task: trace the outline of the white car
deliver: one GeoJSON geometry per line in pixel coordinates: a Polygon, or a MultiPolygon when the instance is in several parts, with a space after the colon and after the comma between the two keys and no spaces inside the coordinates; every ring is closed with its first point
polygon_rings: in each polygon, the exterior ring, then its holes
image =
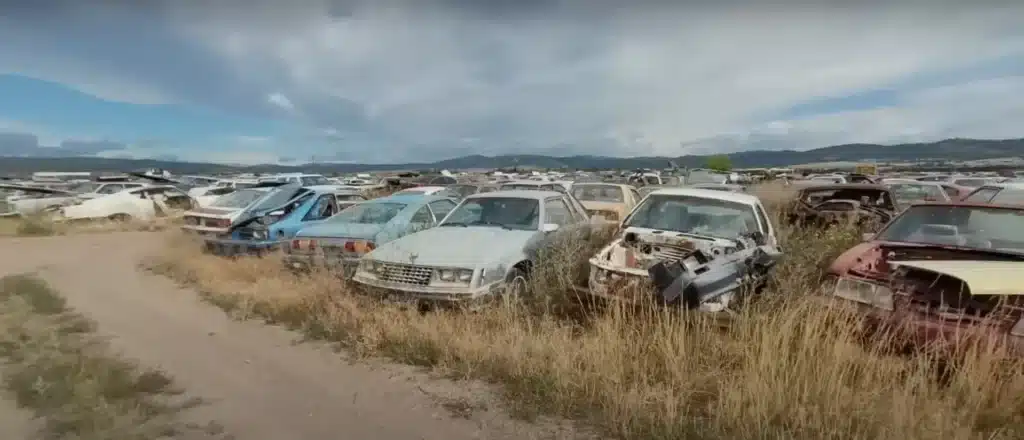
{"type": "MultiPolygon", "coordinates": [[[[753,243],[778,248],[778,239],[766,211],[757,196],[743,193],[685,187],[658,190],[651,193],[622,220],[620,236],[596,253],[589,261],[591,268],[588,286],[591,294],[600,297],[619,299],[619,289],[613,289],[612,281],[645,280],[649,278],[649,267],[661,262],[685,261],[696,249],[713,258],[727,256],[741,250],[749,249],[753,243]]],[[[717,311],[727,307],[733,295],[724,295],[716,298],[713,304],[701,304],[701,310],[717,311]]]]}
{"type": "Polygon", "coordinates": [[[75,204],[59,208],[57,220],[83,220],[108,219],[117,221],[140,220],[151,220],[158,217],[172,217],[177,216],[195,206],[195,201],[184,192],[172,186],[162,185],[150,185],[121,191],[116,193],[80,201],[75,204]]]}
{"type": "Polygon", "coordinates": [[[555,231],[568,232],[589,225],[589,216],[568,194],[558,192],[525,190],[478,193],[465,198],[435,226],[381,245],[363,257],[353,279],[356,283],[383,290],[399,301],[432,304],[470,304],[502,292],[523,293],[526,288],[536,251],[555,231]]]}

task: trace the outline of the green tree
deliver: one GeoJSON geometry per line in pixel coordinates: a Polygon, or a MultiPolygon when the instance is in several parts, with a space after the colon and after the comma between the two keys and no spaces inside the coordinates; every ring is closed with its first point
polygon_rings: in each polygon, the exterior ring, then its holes
{"type": "Polygon", "coordinates": [[[722,172],[726,172],[730,171],[732,167],[730,158],[726,155],[717,155],[708,158],[705,163],[705,167],[709,169],[722,172]]]}

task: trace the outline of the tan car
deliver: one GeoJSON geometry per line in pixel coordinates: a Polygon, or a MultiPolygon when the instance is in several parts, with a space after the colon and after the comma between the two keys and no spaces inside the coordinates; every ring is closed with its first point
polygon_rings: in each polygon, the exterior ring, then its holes
{"type": "Polygon", "coordinates": [[[596,183],[577,183],[572,185],[572,195],[581,202],[588,213],[593,217],[603,217],[606,221],[617,222],[624,218],[639,202],[642,198],[637,189],[630,185],[609,183],[596,183]]]}

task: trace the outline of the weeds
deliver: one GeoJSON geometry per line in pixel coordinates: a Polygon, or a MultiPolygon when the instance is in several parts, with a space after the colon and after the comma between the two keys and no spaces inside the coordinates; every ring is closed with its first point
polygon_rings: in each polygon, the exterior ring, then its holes
{"type": "Polygon", "coordinates": [[[178,220],[165,218],[148,221],[139,221],[119,222],[104,220],[71,223],[67,222],[58,222],[39,217],[27,217],[23,218],[8,218],[0,219],[0,236],[15,236],[32,237],[66,235],[86,233],[137,231],[156,231],[168,229],[176,225],[178,220]]]}
{"type": "Polygon", "coordinates": [[[169,397],[181,394],[172,387],[171,379],[157,370],[142,371],[137,365],[112,355],[104,341],[92,333],[95,327],[92,322],[68,309],[62,297],[38,278],[26,274],[0,278],[0,357],[4,362],[0,368],[4,384],[21,406],[31,409],[43,423],[39,437],[47,439],[143,440],[173,435],[183,428],[175,421],[175,413],[193,403],[171,404],[169,397]]]}
{"type": "Polygon", "coordinates": [[[855,229],[795,230],[778,225],[787,254],[762,300],[739,309],[725,327],[715,317],[662,308],[584,307],[572,286],[580,283],[586,269],[586,260],[614,231],[596,230],[588,236],[542,250],[533,272],[534,298],[523,307],[504,304],[475,313],[443,311],[424,315],[368,300],[326,272],[295,277],[274,258],[228,260],[201,254],[195,244],[178,238],[148,267],[199,288],[207,299],[241,318],[260,318],[304,331],[310,337],[335,341],[364,356],[385,356],[401,362],[430,367],[454,377],[484,379],[501,385],[510,407],[520,417],[553,414],[585,420],[618,437],[630,439],[958,439],[1007,439],[1024,437],[1024,370],[1018,365],[1002,369],[992,353],[977,351],[952,367],[944,384],[936,380],[935,362],[928,357],[897,357],[858,343],[858,318],[820,304],[815,295],[825,267],[843,250],[860,239],[855,229]]]}

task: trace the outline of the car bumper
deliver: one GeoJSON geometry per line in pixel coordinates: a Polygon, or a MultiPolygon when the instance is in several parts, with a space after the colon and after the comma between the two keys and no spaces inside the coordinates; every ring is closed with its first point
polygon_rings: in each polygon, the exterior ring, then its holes
{"type": "Polygon", "coordinates": [[[268,240],[264,241],[248,240],[218,239],[208,239],[204,239],[205,245],[205,250],[210,253],[221,256],[242,256],[249,255],[260,256],[265,255],[280,249],[280,242],[268,240]]]}
{"type": "Polygon", "coordinates": [[[285,267],[293,271],[306,272],[312,271],[316,268],[320,268],[341,273],[346,278],[351,278],[354,274],[359,265],[360,257],[337,257],[328,258],[318,254],[309,254],[292,253],[285,254],[282,260],[285,267]]]}
{"type": "Polygon", "coordinates": [[[356,274],[352,280],[369,289],[372,294],[386,300],[399,303],[445,307],[461,306],[459,307],[481,305],[496,298],[505,284],[503,280],[475,288],[459,286],[422,286],[382,281],[374,277],[356,274]]]}
{"type": "Polygon", "coordinates": [[[970,345],[977,344],[997,350],[1003,350],[1012,357],[1024,358],[1024,337],[1011,336],[1005,331],[982,324],[963,324],[925,315],[916,311],[901,309],[900,304],[896,304],[893,311],[884,310],[873,306],[827,295],[821,300],[829,306],[852,311],[863,318],[863,329],[870,340],[874,341],[883,337],[894,336],[899,343],[914,351],[929,351],[950,354],[961,352],[970,345]]]}

